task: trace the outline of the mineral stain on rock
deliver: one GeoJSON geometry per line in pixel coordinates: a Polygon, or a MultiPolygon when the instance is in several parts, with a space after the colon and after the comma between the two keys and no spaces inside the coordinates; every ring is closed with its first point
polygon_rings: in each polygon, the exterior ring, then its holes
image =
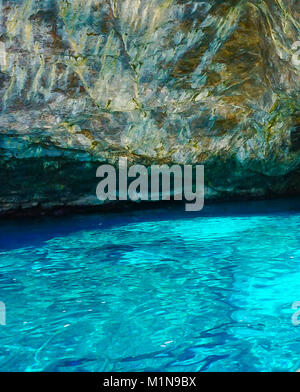
{"type": "Polygon", "coordinates": [[[206,198],[248,197],[299,194],[300,130],[299,68],[292,62],[292,46],[300,37],[300,4],[298,0],[209,0],[203,1],[157,0],[0,0],[0,55],[1,61],[0,84],[0,177],[0,214],[22,208],[98,204],[95,194],[96,185],[95,168],[102,162],[115,163],[122,155],[131,162],[154,163],[204,164],[206,169],[206,198]]]}

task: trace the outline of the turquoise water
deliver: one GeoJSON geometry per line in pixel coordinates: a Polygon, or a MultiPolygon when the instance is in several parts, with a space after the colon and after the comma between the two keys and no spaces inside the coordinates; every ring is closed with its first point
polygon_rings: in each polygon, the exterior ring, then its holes
{"type": "Polygon", "coordinates": [[[201,213],[186,213],[179,207],[113,214],[45,218],[19,222],[2,221],[0,231],[0,300],[6,303],[7,326],[0,326],[0,371],[293,371],[300,369],[300,328],[292,324],[292,303],[300,299],[300,203],[294,200],[279,202],[264,202],[214,205],[206,207],[201,213]]]}

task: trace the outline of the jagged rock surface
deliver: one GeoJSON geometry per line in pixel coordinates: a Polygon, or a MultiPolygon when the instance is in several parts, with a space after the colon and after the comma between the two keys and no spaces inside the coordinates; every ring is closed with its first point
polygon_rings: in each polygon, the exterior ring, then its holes
{"type": "Polygon", "coordinates": [[[292,61],[292,44],[300,38],[300,5],[298,0],[202,0],[2,0],[0,24],[1,58],[0,89],[0,180],[0,213],[39,205],[43,208],[68,205],[86,205],[95,203],[96,169],[100,162],[115,162],[121,156],[127,156],[131,162],[156,163],[204,164],[206,169],[206,194],[208,198],[300,194],[300,125],[299,69],[292,61]]]}

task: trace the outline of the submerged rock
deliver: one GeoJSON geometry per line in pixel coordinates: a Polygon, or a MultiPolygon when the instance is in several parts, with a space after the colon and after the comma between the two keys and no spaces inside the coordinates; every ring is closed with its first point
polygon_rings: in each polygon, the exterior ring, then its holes
{"type": "Polygon", "coordinates": [[[44,208],[74,205],[96,205],[96,169],[100,162],[115,163],[119,157],[128,157],[130,162],[155,163],[204,164],[206,171],[206,194],[208,198],[249,197],[300,193],[300,128],[299,65],[294,60],[293,44],[300,39],[300,4],[298,0],[190,0],[1,0],[0,44],[0,152],[0,213],[38,206],[44,208]]]}

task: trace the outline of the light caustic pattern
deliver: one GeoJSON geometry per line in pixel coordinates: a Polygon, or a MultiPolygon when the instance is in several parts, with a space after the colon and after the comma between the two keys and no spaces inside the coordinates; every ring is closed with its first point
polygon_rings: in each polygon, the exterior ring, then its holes
{"type": "Polygon", "coordinates": [[[0,370],[31,371],[152,371],[294,371],[300,368],[300,328],[292,324],[293,303],[300,300],[300,215],[297,211],[257,213],[259,208],[243,213],[238,205],[229,209],[220,205],[216,207],[206,206],[201,213],[187,214],[179,208],[94,216],[81,216],[18,224],[10,222],[1,225],[0,240],[0,287],[1,299],[9,310],[6,327],[0,327],[0,370]]]}

